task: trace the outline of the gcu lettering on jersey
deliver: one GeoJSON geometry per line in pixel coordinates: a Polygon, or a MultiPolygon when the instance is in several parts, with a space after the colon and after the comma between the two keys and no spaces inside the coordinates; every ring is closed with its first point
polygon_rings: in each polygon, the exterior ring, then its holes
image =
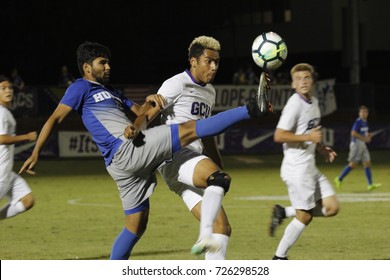
{"type": "Polygon", "coordinates": [[[193,102],[191,108],[191,114],[193,115],[197,115],[205,117],[208,117],[210,114],[210,106],[202,102],[193,102]]]}
{"type": "Polygon", "coordinates": [[[318,126],[319,126],[320,122],[320,118],[317,118],[313,119],[308,122],[308,126],[306,131],[310,130],[318,126]]]}

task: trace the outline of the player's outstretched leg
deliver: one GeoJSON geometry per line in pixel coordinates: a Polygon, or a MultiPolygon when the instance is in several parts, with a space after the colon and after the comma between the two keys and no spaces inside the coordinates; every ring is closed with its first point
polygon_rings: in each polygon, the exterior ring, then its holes
{"type": "Polygon", "coordinates": [[[285,208],[280,205],[275,204],[272,210],[271,220],[269,228],[269,233],[272,238],[275,234],[275,231],[276,229],[282,222],[286,217],[286,215],[285,208]]]}
{"type": "Polygon", "coordinates": [[[251,100],[248,103],[248,109],[250,114],[252,118],[265,116],[266,115],[271,112],[273,112],[273,107],[268,98],[268,92],[270,89],[269,82],[270,80],[268,76],[265,72],[262,72],[262,73],[260,77],[257,95],[251,100]]]}

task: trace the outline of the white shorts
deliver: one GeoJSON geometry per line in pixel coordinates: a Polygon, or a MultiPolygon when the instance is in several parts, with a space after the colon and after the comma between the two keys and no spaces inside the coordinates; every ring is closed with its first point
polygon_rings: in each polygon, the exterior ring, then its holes
{"type": "Polygon", "coordinates": [[[17,202],[22,198],[28,194],[32,192],[32,191],[25,180],[20,176],[14,172],[11,172],[9,176],[9,180],[0,182],[0,199],[6,197],[11,204],[15,204],[17,202]]]}
{"type": "Polygon", "coordinates": [[[175,192],[181,197],[188,208],[191,211],[194,206],[201,201],[204,191],[205,190],[195,187],[193,183],[193,177],[195,168],[198,162],[208,157],[199,153],[187,148],[184,148],[174,154],[172,161],[167,164],[163,166],[159,169],[160,173],[166,182],[170,190],[175,192]]]}
{"type": "Polygon", "coordinates": [[[299,175],[295,174],[291,174],[282,178],[287,187],[291,204],[296,209],[309,210],[314,208],[318,200],[334,195],[336,194],[332,186],[326,177],[315,167],[315,171],[310,174],[303,174],[299,175]]]}
{"type": "Polygon", "coordinates": [[[348,161],[351,162],[357,163],[360,162],[365,162],[370,161],[370,155],[367,147],[365,143],[363,142],[351,142],[349,146],[349,152],[348,161]]]}

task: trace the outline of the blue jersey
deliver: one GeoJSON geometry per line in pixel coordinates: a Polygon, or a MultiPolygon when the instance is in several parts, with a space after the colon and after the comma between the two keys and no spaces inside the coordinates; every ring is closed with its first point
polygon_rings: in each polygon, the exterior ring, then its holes
{"type": "Polygon", "coordinates": [[[115,90],[93,82],[83,79],[78,79],[68,87],[60,103],[70,106],[73,109],[80,115],[85,126],[91,135],[93,140],[97,145],[105,161],[106,167],[110,164],[115,153],[125,139],[124,135],[124,131],[130,122],[126,114],[130,109],[134,103],[126,98],[120,93],[115,90]]]}
{"type": "MultiPolygon", "coordinates": [[[[365,137],[368,135],[369,129],[368,122],[365,121],[360,118],[357,118],[353,125],[352,130],[352,131],[356,131],[359,134],[365,137]]],[[[353,142],[362,141],[356,138],[356,137],[352,137],[351,141],[353,142]]]]}

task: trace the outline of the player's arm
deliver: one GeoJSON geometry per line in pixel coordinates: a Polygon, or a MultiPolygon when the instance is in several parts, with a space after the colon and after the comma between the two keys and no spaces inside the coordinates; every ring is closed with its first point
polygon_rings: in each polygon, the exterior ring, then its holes
{"type": "Polygon", "coordinates": [[[369,143],[371,140],[371,134],[369,134],[366,136],[363,135],[357,132],[356,130],[352,130],[351,132],[351,136],[367,143],[369,143]]]}
{"type": "Polygon", "coordinates": [[[35,130],[34,132],[30,132],[25,134],[15,135],[7,135],[9,134],[0,135],[0,145],[10,145],[25,141],[29,141],[31,142],[36,140],[37,138],[37,133],[35,130]]]}
{"type": "Polygon", "coordinates": [[[332,148],[324,146],[322,143],[317,143],[316,148],[317,151],[324,157],[326,162],[334,162],[332,161],[336,158],[337,154],[332,148]]]}
{"type": "Polygon", "coordinates": [[[321,127],[319,126],[314,128],[309,132],[311,133],[298,135],[290,131],[281,129],[282,128],[276,128],[274,135],[274,141],[277,143],[298,143],[303,142],[310,141],[314,143],[320,143],[322,140],[322,136],[321,127]]]}
{"type": "Polygon", "coordinates": [[[137,116],[133,124],[130,124],[125,128],[124,135],[127,139],[135,138],[141,130],[145,130],[146,128],[161,111],[164,105],[165,101],[164,97],[158,94],[150,95],[146,98],[146,102],[142,105],[137,108],[133,108],[134,106],[131,109],[137,116]]]}
{"type": "Polygon", "coordinates": [[[19,172],[19,174],[25,171],[31,175],[35,175],[35,172],[33,170],[35,166],[38,161],[39,154],[41,150],[44,146],[51,134],[55,127],[59,125],[64,119],[72,110],[72,108],[64,104],[60,103],[52,114],[48,119],[42,128],[32,153],[30,157],[25,161],[19,172]]]}
{"type": "Polygon", "coordinates": [[[210,137],[206,138],[203,138],[202,141],[204,148],[204,154],[206,155],[215,163],[221,168],[219,169],[223,169],[223,165],[222,158],[216,144],[215,137],[210,137]]]}

